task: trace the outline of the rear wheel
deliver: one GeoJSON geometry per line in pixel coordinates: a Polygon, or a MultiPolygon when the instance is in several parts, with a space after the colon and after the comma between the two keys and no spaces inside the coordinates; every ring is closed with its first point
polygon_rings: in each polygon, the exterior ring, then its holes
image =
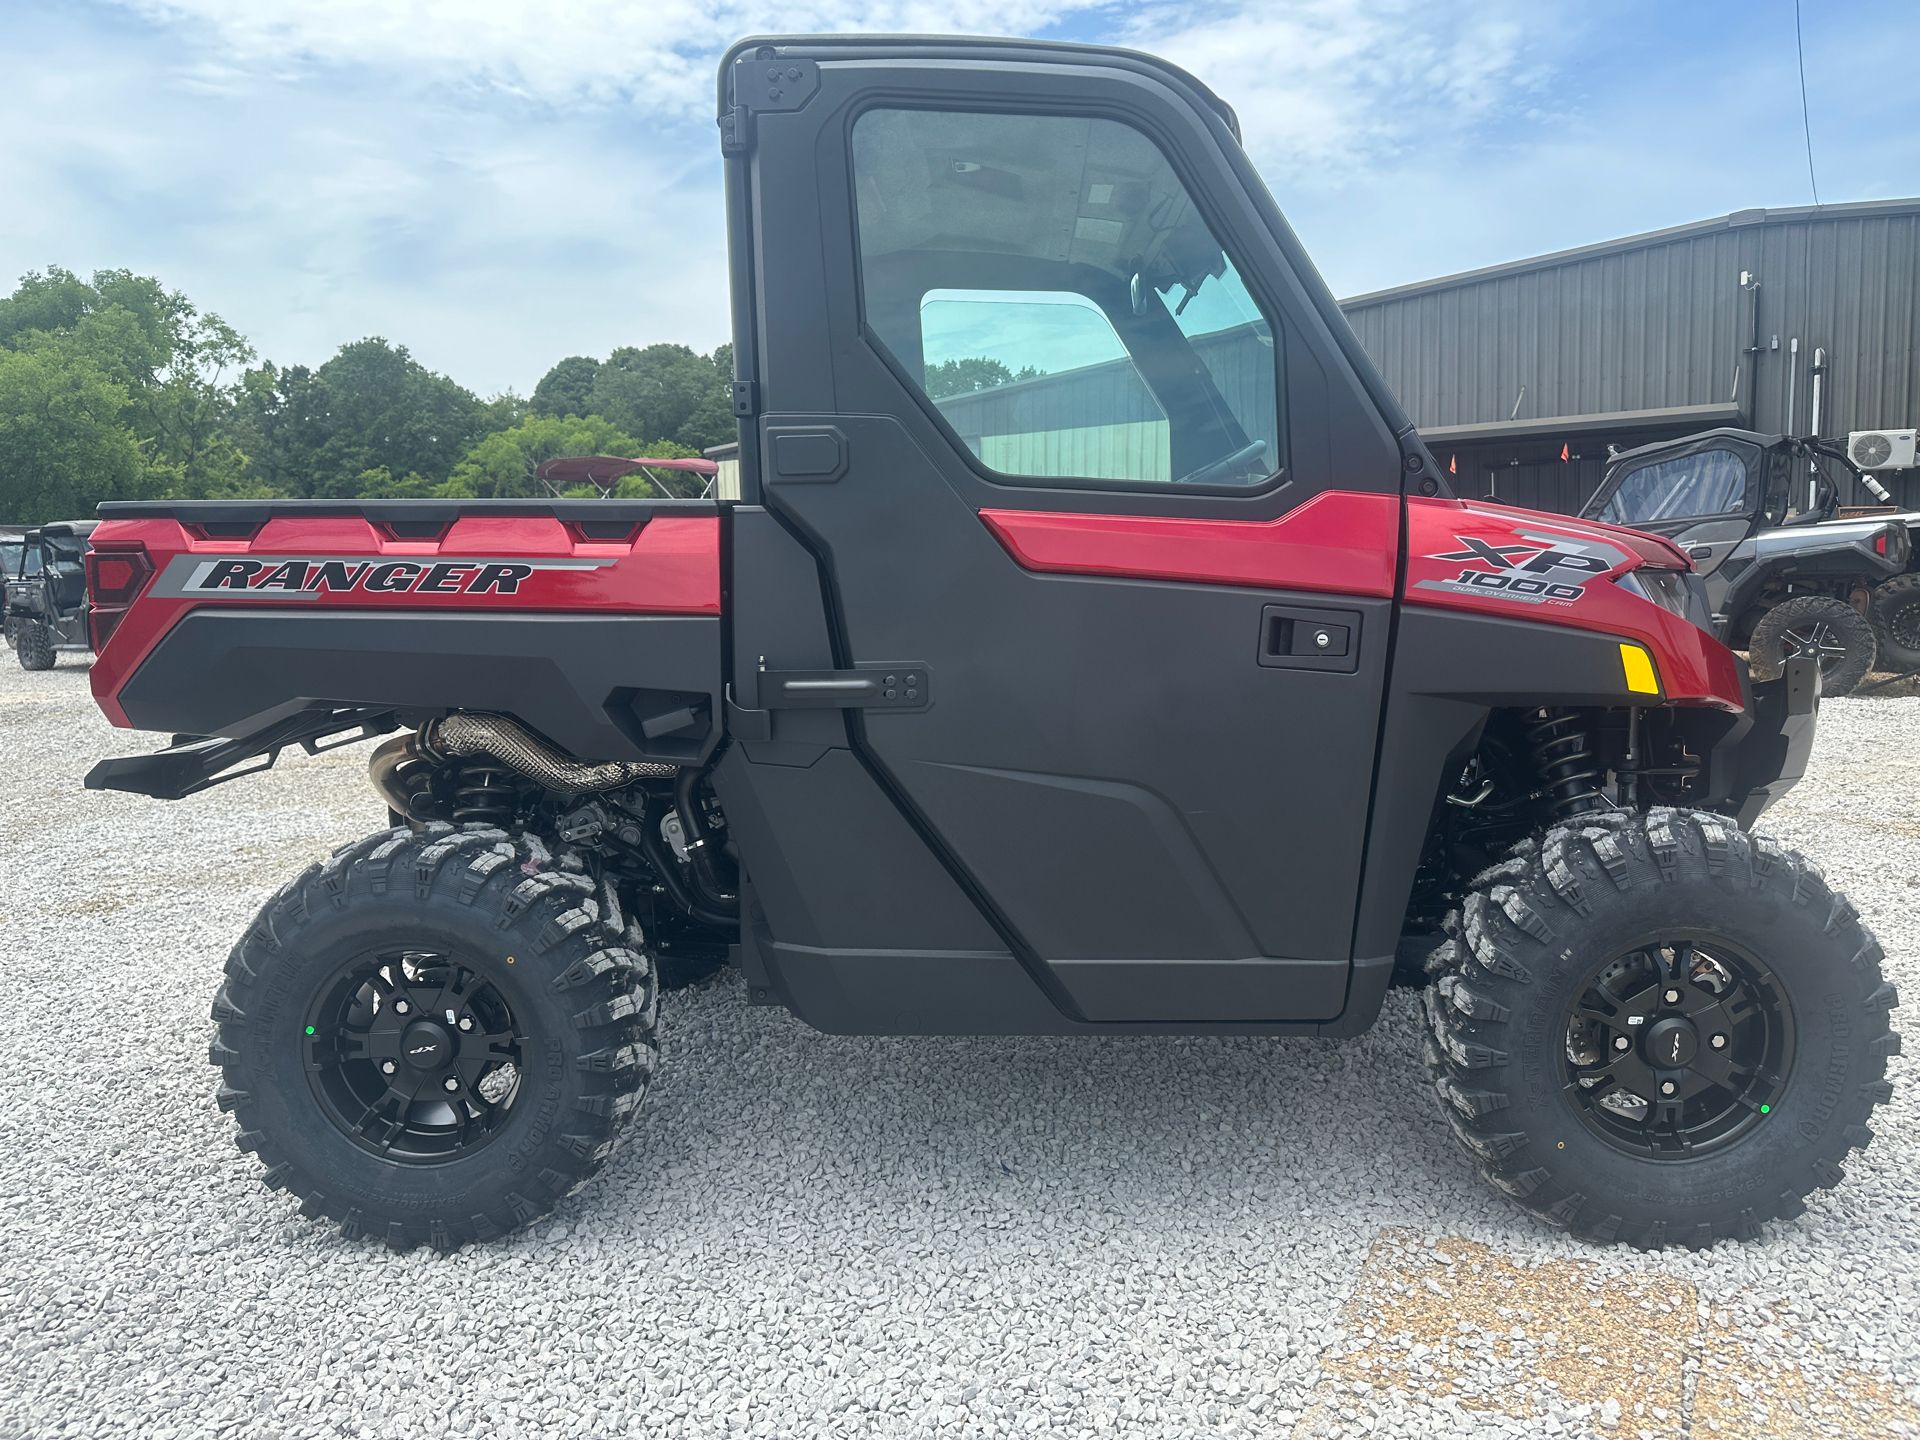
{"type": "Polygon", "coordinates": [[[1920,672],[1920,574],[1906,573],[1888,580],[1872,592],[1870,612],[1881,664],[1886,669],[1900,673],[1920,672]]]}
{"type": "Polygon", "coordinates": [[[1836,697],[1851,692],[1868,674],[1875,660],[1874,630],[1863,615],[1845,602],[1827,596],[1806,595],[1789,598],[1774,606],[1754,625],[1747,651],[1755,678],[1772,679],[1783,673],[1786,660],[1803,654],[1818,658],[1823,694],[1836,697]]]}
{"type": "Polygon", "coordinates": [[[1559,826],[1477,881],[1430,965],[1428,1061],[1450,1124],[1487,1179],[1528,1209],[1593,1241],[1707,1246],[1724,1237],[1752,1238],[1764,1221],[1801,1214],[1808,1193],[1840,1182],[1842,1159],[1871,1141],[1870,1112],[1892,1092],[1884,1067],[1900,1046],[1888,1023],[1896,992],[1882,979],[1879,944],[1807,861],[1714,815],[1657,809],[1644,817],[1592,816],[1559,826]]]}
{"type": "Polygon", "coordinates": [[[219,1105],[237,1115],[239,1147],[260,1157],[269,1186],[296,1194],[309,1218],[331,1218],[345,1234],[448,1249],[532,1222],[601,1167],[641,1099],[653,1068],[656,997],[651,963],[609,891],[595,884],[576,858],[525,835],[440,824],[380,833],[311,868],[271,900],[231,955],[213,1014],[220,1030],[209,1057],[224,1071],[219,1105]]]}
{"type": "Polygon", "coordinates": [[[56,653],[49,628],[45,623],[37,620],[26,620],[21,622],[16,638],[17,653],[21,666],[28,671],[45,671],[54,668],[56,653]]]}

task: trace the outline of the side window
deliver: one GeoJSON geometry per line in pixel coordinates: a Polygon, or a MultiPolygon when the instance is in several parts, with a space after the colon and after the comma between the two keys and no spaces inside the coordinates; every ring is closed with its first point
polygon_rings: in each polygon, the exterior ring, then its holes
{"type": "Polygon", "coordinates": [[[1108,119],[887,109],[866,112],[853,129],[864,325],[984,467],[1008,478],[1131,484],[1258,485],[1284,466],[1275,333],[1157,145],[1130,126],[1108,119]]]}
{"type": "Polygon", "coordinates": [[[1666,520],[1743,514],[1747,508],[1748,470],[1740,455],[1724,449],[1709,449],[1685,456],[1656,462],[1625,475],[1599,517],[1611,523],[1634,525],[1666,520]]]}

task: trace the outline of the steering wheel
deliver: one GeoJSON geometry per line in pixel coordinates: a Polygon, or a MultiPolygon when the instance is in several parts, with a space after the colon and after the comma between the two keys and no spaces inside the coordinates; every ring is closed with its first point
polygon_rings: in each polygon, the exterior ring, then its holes
{"type": "Polygon", "coordinates": [[[1246,470],[1254,462],[1263,460],[1268,446],[1265,440],[1256,440],[1241,448],[1180,477],[1179,484],[1208,484],[1246,470]]]}

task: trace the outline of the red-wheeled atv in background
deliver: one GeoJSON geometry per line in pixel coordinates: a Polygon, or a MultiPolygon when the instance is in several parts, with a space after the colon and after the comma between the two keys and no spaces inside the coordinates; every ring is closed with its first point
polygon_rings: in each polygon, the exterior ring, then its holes
{"type": "Polygon", "coordinates": [[[95,695],[116,724],[206,738],[97,766],[88,783],[176,799],[280,753],[382,734],[371,775],[392,824],[290,881],[233,949],[214,1011],[221,1100],[271,1183],[353,1233],[446,1247],[524,1225],[593,1173],[630,1122],[654,1067],[658,951],[727,945],[752,998],[837,1033],[1352,1035],[1373,1023],[1394,974],[1426,986],[1427,1057],[1448,1123],[1486,1176],[1532,1211],[1591,1239],[1705,1245],[1792,1213],[1862,1144],[1897,1044],[1877,944],[1814,868],[1746,828],[1801,772],[1812,740],[1818,673],[1806,657],[1763,685],[1711,633],[1702,584],[1671,543],[1630,529],[1455,500],[1251,168],[1229,109],[1185,73],[1131,52],[1032,43],[852,38],[746,41],[721,69],[741,441],[739,501],[116,504],[94,537],[95,695]]]}

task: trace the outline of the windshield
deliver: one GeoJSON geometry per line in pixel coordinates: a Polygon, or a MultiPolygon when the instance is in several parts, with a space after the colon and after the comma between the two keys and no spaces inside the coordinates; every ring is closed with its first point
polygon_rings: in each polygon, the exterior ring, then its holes
{"type": "Polygon", "coordinates": [[[1747,508],[1748,470],[1743,460],[1731,450],[1712,449],[1645,465],[1622,478],[1598,518],[1611,523],[1633,526],[1675,519],[1743,514],[1747,508]]]}
{"type": "Polygon", "coordinates": [[[13,577],[18,575],[24,547],[21,541],[0,541],[0,577],[13,577]]]}

